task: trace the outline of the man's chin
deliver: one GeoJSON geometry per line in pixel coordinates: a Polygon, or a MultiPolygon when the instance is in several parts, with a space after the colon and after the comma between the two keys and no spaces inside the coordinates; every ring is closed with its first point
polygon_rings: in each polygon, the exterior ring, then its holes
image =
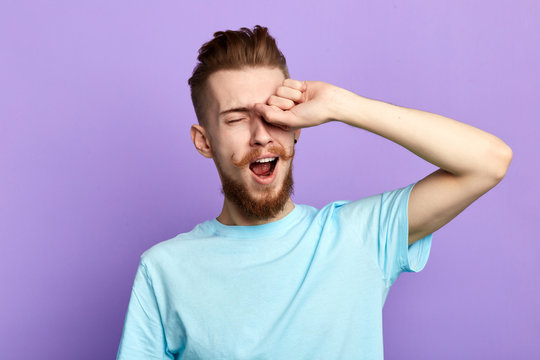
{"type": "Polygon", "coordinates": [[[256,220],[269,220],[279,215],[285,207],[293,191],[292,168],[289,168],[288,172],[279,189],[274,184],[270,185],[262,185],[256,184],[256,191],[251,191],[245,186],[231,178],[222,175],[222,191],[227,200],[235,204],[244,215],[248,218],[256,220]]]}

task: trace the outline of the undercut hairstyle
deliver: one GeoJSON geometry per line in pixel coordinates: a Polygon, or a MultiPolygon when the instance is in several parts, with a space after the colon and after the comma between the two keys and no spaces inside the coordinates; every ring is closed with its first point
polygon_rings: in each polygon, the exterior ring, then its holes
{"type": "Polygon", "coordinates": [[[210,75],[220,70],[238,70],[244,67],[253,67],[260,66],[280,69],[286,78],[290,78],[285,57],[276,45],[276,41],[269,33],[267,28],[256,25],[253,30],[243,27],[239,31],[228,30],[215,32],[213,39],[202,45],[198,52],[198,62],[194,69],[191,77],[188,81],[191,91],[191,98],[199,124],[206,125],[206,115],[205,111],[206,105],[205,97],[207,81],[210,75]]]}

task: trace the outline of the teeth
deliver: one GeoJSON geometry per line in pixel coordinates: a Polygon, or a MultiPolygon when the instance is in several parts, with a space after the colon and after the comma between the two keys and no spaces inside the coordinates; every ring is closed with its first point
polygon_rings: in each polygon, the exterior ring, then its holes
{"type": "Polygon", "coordinates": [[[254,162],[260,163],[264,163],[273,161],[277,158],[262,158],[264,159],[259,159],[254,162]]]}

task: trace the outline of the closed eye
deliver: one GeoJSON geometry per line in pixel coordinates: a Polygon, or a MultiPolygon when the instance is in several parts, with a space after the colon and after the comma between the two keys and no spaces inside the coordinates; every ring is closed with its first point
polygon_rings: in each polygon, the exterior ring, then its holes
{"type": "Polygon", "coordinates": [[[243,120],[244,119],[230,119],[232,120],[227,120],[226,122],[227,124],[231,124],[239,122],[243,120]]]}

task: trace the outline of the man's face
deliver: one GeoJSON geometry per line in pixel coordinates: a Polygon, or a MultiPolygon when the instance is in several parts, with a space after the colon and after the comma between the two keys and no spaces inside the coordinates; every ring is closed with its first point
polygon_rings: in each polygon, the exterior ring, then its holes
{"type": "Polygon", "coordinates": [[[257,103],[265,103],[282,83],[285,75],[278,68],[250,67],[239,70],[221,70],[211,75],[208,80],[207,94],[206,131],[212,150],[212,155],[221,178],[224,195],[241,209],[247,217],[263,220],[276,216],[290,197],[292,189],[292,159],[294,155],[294,144],[295,132],[287,131],[270,124],[254,111],[253,106],[257,103]]]}

